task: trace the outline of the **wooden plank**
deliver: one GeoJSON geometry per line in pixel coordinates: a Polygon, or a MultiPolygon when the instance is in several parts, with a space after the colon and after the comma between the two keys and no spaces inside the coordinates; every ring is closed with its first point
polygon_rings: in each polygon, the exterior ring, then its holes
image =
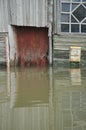
{"type": "Polygon", "coordinates": [[[58,49],[57,50],[61,49],[62,51],[62,49],[64,50],[68,49],[67,50],[71,47],[69,46],[79,46],[83,48],[81,49],[86,49],[86,36],[80,35],[81,36],[77,35],[70,35],[66,36],[65,34],[65,36],[61,35],[62,36],[54,36],[53,41],[53,45],[54,49],[58,49]]]}
{"type": "Polygon", "coordinates": [[[6,56],[5,45],[5,41],[3,37],[3,41],[1,38],[0,41],[1,39],[0,46],[0,64],[6,64],[6,56]]]}
{"type": "Polygon", "coordinates": [[[61,36],[57,35],[54,35],[53,40],[55,42],[59,41],[58,42],[60,41],[65,42],[63,41],[70,42],[72,41],[73,42],[86,41],[86,36],[82,35],[59,35],[61,36]]]}

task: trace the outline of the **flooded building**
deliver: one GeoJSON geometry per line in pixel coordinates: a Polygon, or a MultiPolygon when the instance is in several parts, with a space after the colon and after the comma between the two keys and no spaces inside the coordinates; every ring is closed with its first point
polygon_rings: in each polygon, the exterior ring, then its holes
{"type": "Polygon", "coordinates": [[[55,35],[53,36],[53,40],[54,56],[54,60],[59,59],[59,58],[64,60],[65,59],[69,59],[70,48],[71,46],[75,47],[73,46],[81,47],[82,52],[81,57],[82,60],[86,58],[85,57],[84,55],[86,51],[86,0],[54,0],[54,28],[53,32],[55,35]]]}
{"type": "Polygon", "coordinates": [[[73,46],[81,47],[82,53],[80,58],[85,59],[86,44],[86,0],[32,0],[34,1],[28,0],[18,0],[20,1],[14,0],[1,0],[0,3],[0,43],[2,43],[2,48],[8,50],[0,53],[4,55],[0,57],[4,58],[3,59],[3,61],[6,61],[12,65],[26,66],[35,65],[40,65],[51,64],[56,60],[60,58],[61,59],[67,59],[69,60],[70,47],[73,46]],[[4,46],[6,42],[6,46],[4,48],[4,46]],[[9,40],[6,39],[7,36],[9,40]]]}
{"type": "Polygon", "coordinates": [[[53,1],[51,0],[24,0],[26,1],[20,0],[21,1],[13,0],[6,0],[8,1],[1,0],[0,7],[0,18],[1,16],[0,23],[0,30],[1,34],[6,33],[8,38],[9,38],[8,45],[9,46],[5,49],[8,51],[7,49],[8,47],[10,48],[9,52],[9,56],[8,63],[9,61],[11,65],[18,65],[22,66],[27,65],[25,66],[34,65],[44,65],[48,63],[52,64],[52,21],[53,1]],[[9,60],[10,58],[10,62],[9,60]]]}

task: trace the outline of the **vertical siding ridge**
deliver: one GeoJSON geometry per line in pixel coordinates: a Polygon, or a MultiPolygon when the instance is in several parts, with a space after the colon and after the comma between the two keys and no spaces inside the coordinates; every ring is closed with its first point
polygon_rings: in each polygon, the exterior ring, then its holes
{"type": "MultiPolygon", "coordinates": [[[[51,0],[8,0],[8,7],[7,6],[7,1],[5,0],[0,0],[1,12],[3,13],[0,13],[2,18],[0,21],[2,25],[2,23],[5,25],[3,25],[6,29],[6,27],[8,23],[8,21],[6,24],[6,22],[8,18],[5,18],[3,16],[4,12],[3,11],[3,1],[6,5],[5,6],[7,9],[9,7],[9,11],[8,9],[5,10],[5,13],[10,13],[9,14],[9,24],[13,25],[22,26],[29,26],[44,27],[48,25],[49,19],[48,14],[49,16],[49,6],[51,6],[47,3],[50,3],[51,0]],[[7,10],[8,10],[7,12],[6,11],[7,10]]],[[[3,27],[1,26],[0,26],[1,29],[3,27]]],[[[8,17],[8,15],[6,15],[7,17],[8,17]]]]}

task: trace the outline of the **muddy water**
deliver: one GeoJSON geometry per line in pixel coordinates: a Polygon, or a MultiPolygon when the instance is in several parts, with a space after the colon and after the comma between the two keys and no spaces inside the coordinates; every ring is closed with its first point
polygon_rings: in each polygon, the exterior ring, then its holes
{"type": "Polygon", "coordinates": [[[86,130],[86,68],[69,68],[57,67],[55,68],[25,68],[23,69],[15,68],[8,72],[4,69],[0,69],[0,130],[86,130]]]}

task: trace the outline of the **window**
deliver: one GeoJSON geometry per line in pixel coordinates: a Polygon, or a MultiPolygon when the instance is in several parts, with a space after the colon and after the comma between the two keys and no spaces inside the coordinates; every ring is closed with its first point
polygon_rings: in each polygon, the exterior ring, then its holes
{"type": "Polygon", "coordinates": [[[61,16],[60,20],[61,24],[61,32],[76,33],[86,33],[86,0],[61,0],[61,16]]]}

